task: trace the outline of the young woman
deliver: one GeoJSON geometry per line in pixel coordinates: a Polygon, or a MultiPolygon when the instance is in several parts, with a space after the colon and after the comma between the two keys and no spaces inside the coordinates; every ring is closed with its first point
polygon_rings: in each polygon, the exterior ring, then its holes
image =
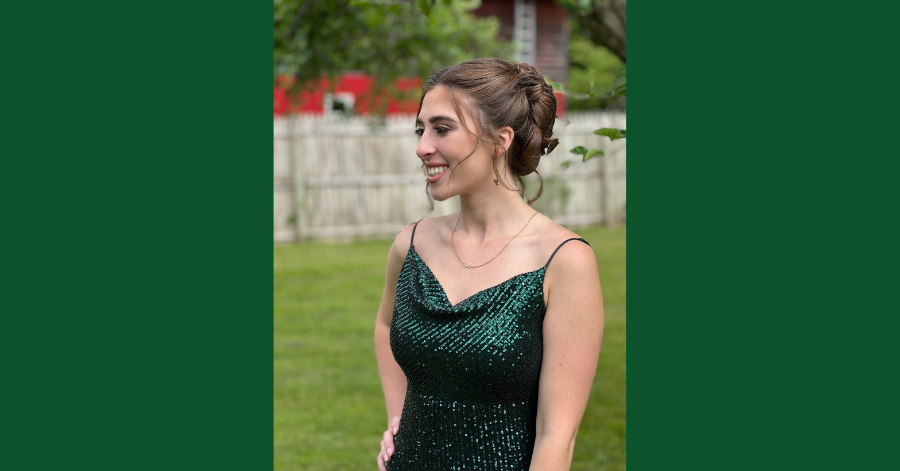
{"type": "Polygon", "coordinates": [[[585,240],[529,207],[531,202],[523,200],[521,177],[535,171],[541,157],[556,147],[557,139],[551,139],[557,100],[541,74],[532,66],[484,57],[438,71],[425,83],[415,126],[420,138],[416,153],[423,163],[430,195],[439,202],[458,195],[461,208],[459,213],[423,220],[404,229],[395,239],[387,260],[386,283],[375,327],[376,354],[387,407],[388,427],[376,459],[380,470],[567,470],[570,466],[576,433],[584,411],[596,369],[603,329],[603,306],[595,256],[585,240]]]}

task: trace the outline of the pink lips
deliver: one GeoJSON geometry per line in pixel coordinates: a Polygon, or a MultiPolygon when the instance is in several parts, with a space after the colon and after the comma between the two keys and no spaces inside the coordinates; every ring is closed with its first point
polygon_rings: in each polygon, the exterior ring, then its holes
{"type": "Polygon", "coordinates": [[[428,165],[425,167],[446,167],[442,172],[433,176],[428,176],[426,173],[426,178],[429,183],[433,183],[437,181],[449,170],[449,166],[439,165],[428,165]]]}

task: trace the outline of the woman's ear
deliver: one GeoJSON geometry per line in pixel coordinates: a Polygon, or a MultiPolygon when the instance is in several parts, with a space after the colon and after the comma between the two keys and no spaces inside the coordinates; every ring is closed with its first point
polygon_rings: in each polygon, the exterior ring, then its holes
{"type": "Polygon", "coordinates": [[[495,134],[495,138],[500,148],[498,149],[500,154],[504,153],[508,150],[511,145],[514,138],[514,132],[512,128],[508,126],[505,126],[497,131],[495,134]]]}

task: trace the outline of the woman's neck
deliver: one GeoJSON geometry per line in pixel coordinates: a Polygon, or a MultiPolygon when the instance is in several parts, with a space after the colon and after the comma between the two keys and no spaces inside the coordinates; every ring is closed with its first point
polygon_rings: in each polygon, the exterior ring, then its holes
{"type": "Polygon", "coordinates": [[[501,185],[482,193],[469,195],[460,195],[460,201],[461,211],[457,233],[463,233],[475,241],[483,241],[487,239],[497,237],[506,238],[520,230],[527,220],[533,215],[534,211],[520,196],[518,192],[508,190],[501,185]]]}

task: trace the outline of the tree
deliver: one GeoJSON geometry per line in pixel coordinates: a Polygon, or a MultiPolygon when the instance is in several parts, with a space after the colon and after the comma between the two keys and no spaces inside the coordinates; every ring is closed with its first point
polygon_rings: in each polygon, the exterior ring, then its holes
{"type": "MultiPolygon", "coordinates": [[[[596,44],[605,47],[619,57],[624,65],[626,59],[626,0],[557,0],[558,4],[568,10],[584,34],[596,44]]],[[[619,71],[615,80],[607,92],[610,97],[626,96],[626,67],[623,66],[619,71]]],[[[582,146],[577,146],[569,151],[576,155],[581,155],[583,162],[602,155],[604,151],[597,149],[588,149],[582,146]]],[[[606,136],[613,140],[626,138],[626,131],[612,128],[602,128],[596,130],[594,134],[606,136]]],[[[594,77],[590,76],[590,94],[591,98],[596,94],[594,88],[594,77]]],[[[571,166],[572,160],[562,162],[563,167],[571,166]]],[[[559,85],[554,83],[554,89],[559,85]]]]}
{"type": "Polygon", "coordinates": [[[559,5],[569,11],[573,20],[577,22],[588,38],[594,43],[605,47],[617,56],[624,64],[626,60],[626,0],[556,0],[559,5]]]}
{"type": "Polygon", "coordinates": [[[624,108],[624,100],[610,97],[604,93],[597,93],[597,89],[603,89],[616,80],[617,72],[623,65],[622,61],[614,54],[604,47],[594,44],[581,29],[577,22],[570,19],[571,34],[568,46],[569,60],[568,82],[565,87],[568,100],[566,108],[570,111],[590,110],[602,108],[613,108],[620,109],[624,108]]]}
{"type": "Polygon", "coordinates": [[[509,43],[495,38],[500,24],[495,18],[477,18],[467,13],[478,5],[472,0],[420,0],[416,2],[384,0],[363,1],[357,0],[274,0],[274,78],[277,84],[280,77],[294,77],[294,88],[307,86],[322,78],[334,79],[346,71],[361,71],[375,79],[375,90],[387,90],[399,78],[426,78],[438,69],[476,57],[487,56],[509,57],[513,50],[509,43]]]}

